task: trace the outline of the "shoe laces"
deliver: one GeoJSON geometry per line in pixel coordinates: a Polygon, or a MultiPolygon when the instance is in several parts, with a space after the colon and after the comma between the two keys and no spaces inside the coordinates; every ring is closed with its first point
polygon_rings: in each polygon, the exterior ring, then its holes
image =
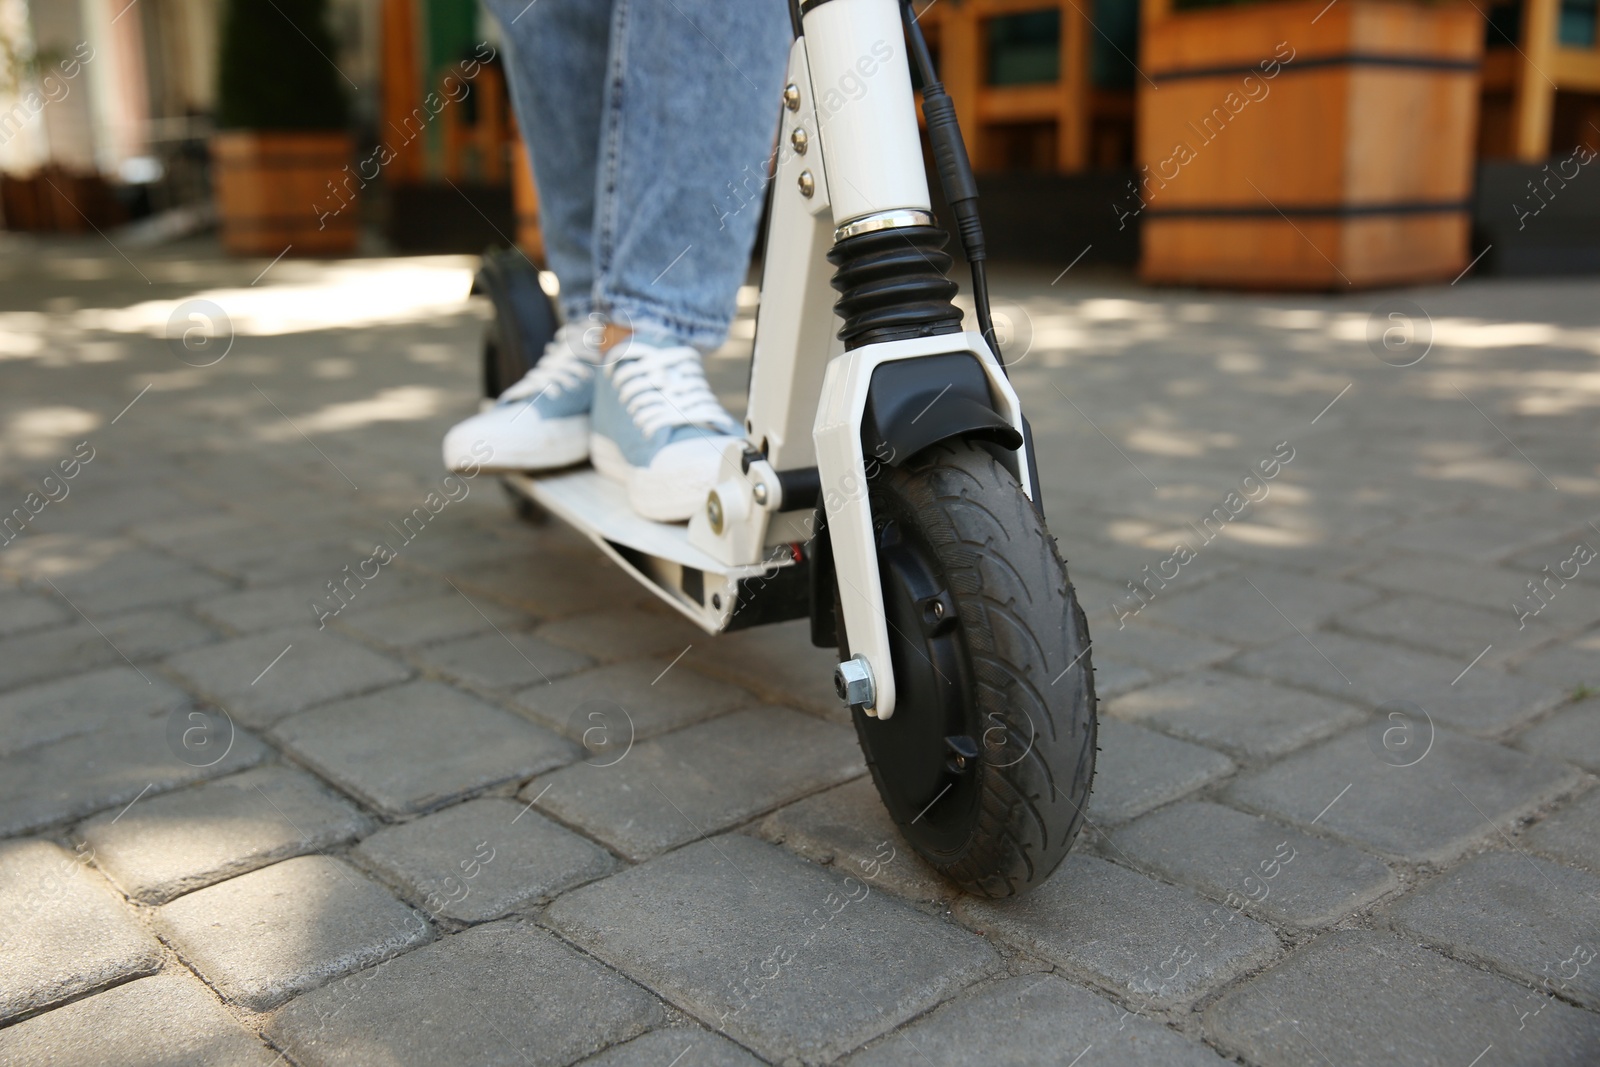
{"type": "Polygon", "coordinates": [[[704,426],[720,433],[737,434],[737,428],[712,391],[705,378],[700,355],[694,348],[684,347],[645,349],[637,355],[629,355],[612,366],[610,376],[620,402],[636,426],[648,437],[663,428],[684,425],[704,426]]]}
{"type": "Polygon", "coordinates": [[[502,392],[498,399],[501,403],[531,398],[535,400],[543,394],[559,395],[565,390],[582,385],[593,374],[593,365],[584,353],[587,347],[584,341],[585,327],[577,323],[569,323],[560,327],[537,363],[520,379],[502,392]]]}

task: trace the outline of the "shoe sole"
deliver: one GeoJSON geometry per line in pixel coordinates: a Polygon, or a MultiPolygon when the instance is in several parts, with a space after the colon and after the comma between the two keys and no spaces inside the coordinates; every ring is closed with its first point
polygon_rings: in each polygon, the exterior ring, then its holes
{"type": "Polygon", "coordinates": [[[703,506],[706,498],[706,491],[685,489],[666,484],[669,480],[652,474],[647,468],[637,468],[631,465],[614,442],[598,434],[591,434],[589,444],[590,460],[597,471],[609,479],[626,486],[630,505],[637,514],[644,518],[660,522],[685,522],[703,506]]]}
{"type": "MultiPolygon", "coordinates": [[[[541,424],[540,429],[550,431],[535,444],[497,450],[491,458],[475,465],[479,472],[504,473],[558,469],[581,463],[589,458],[589,418],[585,416],[574,416],[570,418],[547,420],[541,424]]],[[[450,468],[461,473],[466,464],[450,468]]]]}

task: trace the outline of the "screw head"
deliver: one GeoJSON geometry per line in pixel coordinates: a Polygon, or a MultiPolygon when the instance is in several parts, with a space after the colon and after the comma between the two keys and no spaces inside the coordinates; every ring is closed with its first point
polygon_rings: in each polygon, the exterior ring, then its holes
{"type": "Polygon", "coordinates": [[[796,84],[789,83],[783,91],[783,102],[785,107],[791,112],[798,111],[800,104],[800,92],[796,84]]]}
{"type": "Polygon", "coordinates": [[[712,490],[708,495],[706,506],[706,514],[713,533],[719,535],[723,532],[724,516],[723,506],[716,491],[712,490]]]}
{"type": "Polygon", "coordinates": [[[798,187],[803,197],[810,198],[814,195],[815,185],[813,177],[809,169],[801,172],[798,178],[798,187]]]}
{"type": "Polygon", "coordinates": [[[752,496],[755,502],[759,505],[766,505],[769,498],[769,490],[765,483],[757,482],[752,489],[752,496]]]}
{"type": "Polygon", "coordinates": [[[791,145],[796,153],[802,155],[806,153],[808,146],[808,135],[804,129],[797,127],[791,131],[791,145]]]}

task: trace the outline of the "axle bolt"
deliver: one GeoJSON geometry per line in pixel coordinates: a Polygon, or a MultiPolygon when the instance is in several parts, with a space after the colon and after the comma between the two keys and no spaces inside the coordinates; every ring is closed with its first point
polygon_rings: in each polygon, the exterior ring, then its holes
{"type": "Polygon", "coordinates": [[[834,674],[835,689],[839,697],[853,708],[871,709],[875,704],[875,688],[870,667],[864,658],[857,656],[837,665],[834,674]]]}

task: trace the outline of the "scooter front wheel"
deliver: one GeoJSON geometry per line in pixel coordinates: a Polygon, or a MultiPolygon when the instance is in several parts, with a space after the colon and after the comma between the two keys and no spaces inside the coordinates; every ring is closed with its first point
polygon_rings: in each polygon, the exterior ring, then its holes
{"type": "MultiPolygon", "coordinates": [[[[870,497],[897,693],[895,713],[884,721],[853,710],[854,723],[876,786],[900,831],[922,857],[965,891],[989,897],[1008,897],[1040,884],[1061,862],[1079,831],[1092,780],[1096,749],[1095,702],[1087,626],[1053,539],[1009,469],[977,443],[956,440],[931,447],[897,467],[882,467],[870,481],[870,497]]],[[[841,652],[847,652],[847,636],[840,625],[841,652]]]]}

